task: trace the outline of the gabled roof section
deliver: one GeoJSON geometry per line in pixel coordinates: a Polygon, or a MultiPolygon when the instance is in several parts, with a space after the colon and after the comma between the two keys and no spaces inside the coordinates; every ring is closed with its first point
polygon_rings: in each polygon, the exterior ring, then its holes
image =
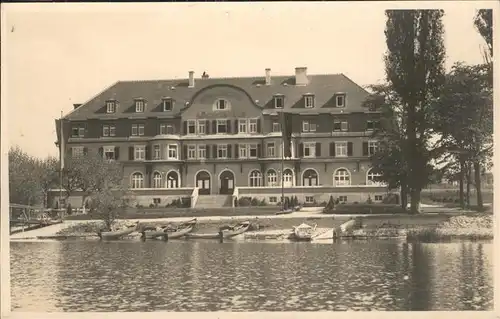
{"type": "Polygon", "coordinates": [[[321,113],[362,112],[368,110],[361,104],[370,94],[343,74],[326,74],[324,75],[308,75],[309,84],[305,86],[295,86],[295,76],[272,76],[271,85],[265,85],[265,77],[215,78],[201,79],[196,77],[194,89],[188,86],[189,79],[137,81],[119,81],[68,114],[64,118],[70,120],[83,120],[91,118],[123,118],[167,116],[179,116],[192,100],[196,93],[208,87],[223,84],[238,87],[245,91],[256,105],[263,108],[264,113],[274,112],[274,102],[273,98],[275,94],[284,94],[284,111],[295,113],[303,112],[321,113]],[[302,103],[304,94],[315,94],[315,108],[297,108],[297,103],[302,103]],[[145,111],[141,113],[130,112],[134,106],[134,102],[137,97],[143,97],[146,102],[145,111]],[[335,108],[334,96],[339,93],[346,93],[346,108],[335,108]],[[163,112],[162,101],[166,96],[173,99],[174,103],[172,111],[163,112]],[[117,101],[116,113],[106,114],[106,101],[113,99],[117,101]]]}

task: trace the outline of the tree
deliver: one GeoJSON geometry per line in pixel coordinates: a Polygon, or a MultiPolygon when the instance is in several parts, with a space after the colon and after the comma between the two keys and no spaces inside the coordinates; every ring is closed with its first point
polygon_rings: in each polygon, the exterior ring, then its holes
{"type": "MultiPolygon", "coordinates": [[[[463,193],[463,182],[465,177],[467,184],[467,194],[470,194],[470,185],[472,184],[471,171],[474,172],[474,184],[476,188],[477,203],[479,208],[482,208],[481,185],[481,168],[487,166],[491,159],[493,150],[493,114],[492,91],[490,84],[492,80],[492,75],[489,64],[467,65],[463,63],[455,63],[447,75],[445,84],[439,97],[433,104],[432,115],[434,131],[440,136],[439,144],[446,149],[449,158],[453,158],[459,165],[459,172],[460,192],[463,193]]],[[[463,201],[461,197],[461,204],[463,207],[463,201]]]]}
{"type": "Polygon", "coordinates": [[[9,160],[9,202],[14,203],[29,205],[40,203],[40,191],[38,185],[36,174],[35,159],[22,150],[18,147],[10,148],[8,156],[9,160]]]}
{"type": "Polygon", "coordinates": [[[476,14],[474,21],[474,25],[478,31],[485,41],[489,52],[490,56],[493,56],[493,14],[492,9],[480,9],[476,14]]]}
{"type": "Polygon", "coordinates": [[[407,169],[407,183],[411,201],[411,213],[418,213],[421,190],[428,184],[430,171],[429,163],[433,155],[429,149],[431,131],[429,124],[429,104],[439,95],[444,79],[444,68],[445,50],[443,42],[443,26],[442,22],[443,10],[387,10],[386,14],[387,18],[385,34],[388,51],[385,57],[385,65],[387,81],[397,97],[402,107],[401,122],[404,129],[400,132],[404,138],[399,145],[401,167],[407,169]]]}
{"type": "Polygon", "coordinates": [[[38,178],[40,185],[40,189],[42,193],[43,197],[43,201],[45,208],[47,205],[47,198],[49,190],[56,187],[60,187],[59,172],[59,160],[54,157],[50,156],[44,159],[39,159],[35,162],[38,168],[38,178]]]}
{"type": "Polygon", "coordinates": [[[93,215],[100,219],[104,222],[106,231],[110,231],[112,226],[117,219],[120,218],[124,209],[129,203],[129,198],[125,189],[120,187],[113,189],[106,187],[98,191],[89,196],[91,210],[93,213],[93,215]]]}

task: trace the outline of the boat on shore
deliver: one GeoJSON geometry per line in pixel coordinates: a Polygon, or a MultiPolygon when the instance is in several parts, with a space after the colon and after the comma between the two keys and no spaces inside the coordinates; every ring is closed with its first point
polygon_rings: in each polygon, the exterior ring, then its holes
{"type": "Polygon", "coordinates": [[[147,231],[143,231],[142,234],[141,238],[146,239],[175,239],[180,238],[189,233],[193,230],[194,226],[194,224],[193,224],[173,230],[174,229],[164,228],[161,230],[147,231]]]}
{"type": "Polygon", "coordinates": [[[100,231],[97,233],[99,238],[105,240],[114,240],[123,238],[123,237],[131,234],[137,230],[137,227],[139,223],[138,222],[132,225],[128,225],[126,228],[113,231],[100,231]]]}
{"type": "Polygon", "coordinates": [[[185,238],[196,239],[213,239],[226,238],[230,238],[242,234],[248,230],[251,225],[249,221],[245,221],[238,224],[234,226],[221,227],[217,233],[187,233],[185,238]]]}
{"type": "Polygon", "coordinates": [[[292,238],[298,241],[311,241],[317,226],[318,225],[311,226],[307,224],[303,223],[301,225],[293,227],[293,234],[292,238]]]}

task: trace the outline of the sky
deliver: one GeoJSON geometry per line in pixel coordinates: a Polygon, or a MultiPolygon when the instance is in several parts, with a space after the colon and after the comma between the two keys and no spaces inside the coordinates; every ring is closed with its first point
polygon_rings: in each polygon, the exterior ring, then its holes
{"type": "MultiPolygon", "coordinates": [[[[258,3],[161,3],[135,4],[129,3],[107,4],[2,4],[2,105],[8,122],[2,137],[12,146],[17,145],[30,154],[40,157],[58,154],[54,120],[71,111],[74,103],[84,103],[119,80],[135,80],[185,78],[192,69],[198,77],[205,71],[212,77],[264,76],[266,68],[271,68],[272,75],[292,75],[296,66],[307,66],[309,74],[343,73],[362,86],[384,81],[385,25],[385,9],[402,7],[401,3],[380,2],[368,2],[258,3]]],[[[492,8],[493,3],[477,1],[440,3],[436,1],[426,5],[444,9],[445,42],[448,68],[455,62],[482,63],[480,46],[485,44],[473,25],[473,16],[478,8],[492,8]]],[[[406,2],[406,5],[418,6],[419,2],[406,2]]]]}

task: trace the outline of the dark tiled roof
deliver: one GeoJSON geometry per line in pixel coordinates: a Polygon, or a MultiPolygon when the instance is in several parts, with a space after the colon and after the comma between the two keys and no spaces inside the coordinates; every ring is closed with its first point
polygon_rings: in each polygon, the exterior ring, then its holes
{"type": "Polygon", "coordinates": [[[196,78],[194,88],[188,88],[188,79],[139,81],[119,81],[65,116],[68,120],[84,120],[90,118],[115,118],[165,116],[178,116],[198,91],[214,86],[223,85],[235,86],[245,91],[253,100],[256,105],[262,108],[264,113],[274,112],[273,99],[274,94],[283,94],[285,98],[284,110],[296,113],[324,113],[359,112],[368,111],[361,104],[370,94],[343,74],[330,74],[328,75],[308,75],[309,83],[305,86],[295,86],[295,76],[272,76],[271,85],[265,86],[265,77],[213,78],[204,79],[196,78]],[[334,97],[335,93],[346,93],[346,108],[334,108],[334,97]],[[303,109],[303,96],[308,93],[315,94],[315,108],[303,109]],[[174,109],[170,112],[162,112],[161,103],[164,97],[169,97],[175,100],[174,109]],[[146,108],[144,113],[134,113],[133,109],[135,98],[144,98],[146,102],[146,108]],[[112,114],[105,114],[105,108],[106,100],[115,99],[118,103],[117,112],[112,114]]]}

